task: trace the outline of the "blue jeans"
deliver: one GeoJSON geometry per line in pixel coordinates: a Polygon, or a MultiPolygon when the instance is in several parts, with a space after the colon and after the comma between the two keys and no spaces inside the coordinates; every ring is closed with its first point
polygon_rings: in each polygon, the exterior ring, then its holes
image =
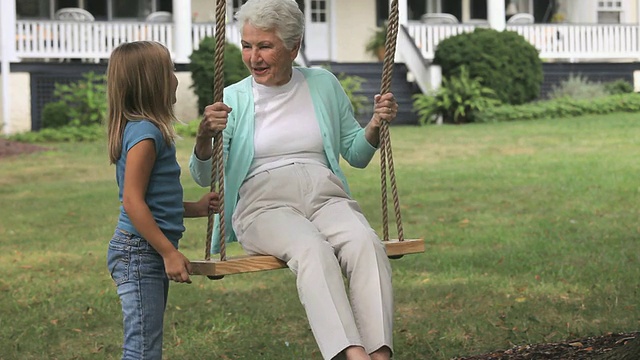
{"type": "Polygon", "coordinates": [[[163,259],[147,241],[140,237],[117,228],[108,247],[107,260],[108,268],[112,278],[117,286],[117,292],[121,301],[124,327],[123,360],[144,359],[162,360],[163,330],[163,318],[167,300],[169,283],[165,270],[163,259]]]}

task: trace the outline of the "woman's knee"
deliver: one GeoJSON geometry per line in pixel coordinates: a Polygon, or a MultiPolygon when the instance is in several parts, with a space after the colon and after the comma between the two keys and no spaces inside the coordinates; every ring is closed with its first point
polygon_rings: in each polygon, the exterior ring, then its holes
{"type": "Polygon", "coordinates": [[[313,271],[325,271],[326,267],[333,268],[336,263],[337,265],[337,259],[333,247],[326,241],[301,240],[297,245],[291,248],[290,255],[290,259],[288,262],[288,266],[293,270],[297,272],[303,268],[312,270],[313,271]]]}

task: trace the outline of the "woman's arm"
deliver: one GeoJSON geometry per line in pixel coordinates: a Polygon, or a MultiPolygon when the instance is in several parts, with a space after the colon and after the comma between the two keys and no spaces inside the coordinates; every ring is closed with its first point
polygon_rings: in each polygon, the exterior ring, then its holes
{"type": "MultiPolygon", "coordinates": [[[[211,178],[212,166],[211,159],[213,151],[213,138],[216,133],[227,128],[228,116],[232,109],[221,102],[206,106],[203,118],[200,123],[197,131],[194,151],[190,157],[189,168],[191,176],[198,185],[205,187],[211,185],[211,178]]],[[[225,135],[224,142],[224,147],[228,146],[229,138],[225,135]]]]}

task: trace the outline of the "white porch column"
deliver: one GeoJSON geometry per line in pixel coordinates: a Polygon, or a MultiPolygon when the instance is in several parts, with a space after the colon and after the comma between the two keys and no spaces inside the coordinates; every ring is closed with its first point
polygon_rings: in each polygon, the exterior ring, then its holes
{"type": "Polygon", "coordinates": [[[505,9],[505,0],[487,0],[488,14],[488,19],[490,27],[498,31],[502,31],[506,28],[505,9]]]}
{"type": "Polygon", "coordinates": [[[189,63],[189,57],[193,51],[192,24],[192,19],[191,0],[172,0],[173,10],[174,34],[174,45],[174,63],[189,63]]]}
{"type": "Polygon", "coordinates": [[[399,25],[406,25],[408,22],[408,7],[407,0],[398,0],[399,23],[399,25]]]}
{"type": "MultiPolygon", "coordinates": [[[[408,7],[407,0],[398,0],[398,37],[400,37],[401,27],[408,24],[408,7]]],[[[401,51],[400,52],[397,45],[394,60],[396,63],[400,62],[404,62],[401,51]]],[[[391,5],[393,0],[389,0],[389,9],[391,9],[391,5]]]]}
{"type": "Polygon", "coordinates": [[[0,1],[0,60],[1,82],[2,110],[2,123],[3,133],[7,135],[11,133],[10,104],[10,92],[9,88],[10,74],[10,62],[17,61],[15,50],[16,38],[15,25],[16,27],[16,14],[15,1],[0,1]]]}
{"type": "Polygon", "coordinates": [[[465,23],[470,21],[471,16],[471,7],[470,0],[462,0],[461,13],[461,22],[465,23]]]}

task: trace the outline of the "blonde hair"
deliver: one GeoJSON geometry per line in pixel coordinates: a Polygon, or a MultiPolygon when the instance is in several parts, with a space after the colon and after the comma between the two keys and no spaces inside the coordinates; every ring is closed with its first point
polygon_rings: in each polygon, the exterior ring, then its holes
{"type": "Polygon", "coordinates": [[[173,107],[174,95],[171,84],[174,68],[169,51],[165,46],[157,42],[149,41],[138,41],[120,44],[112,51],[107,68],[108,134],[108,151],[111,164],[115,164],[122,154],[122,141],[125,127],[128,121],[145,119],[156,125],[160,130],[166,143],[170,145],[174,142],[176,135],[173,125],[176,120],[173,107]]]}

